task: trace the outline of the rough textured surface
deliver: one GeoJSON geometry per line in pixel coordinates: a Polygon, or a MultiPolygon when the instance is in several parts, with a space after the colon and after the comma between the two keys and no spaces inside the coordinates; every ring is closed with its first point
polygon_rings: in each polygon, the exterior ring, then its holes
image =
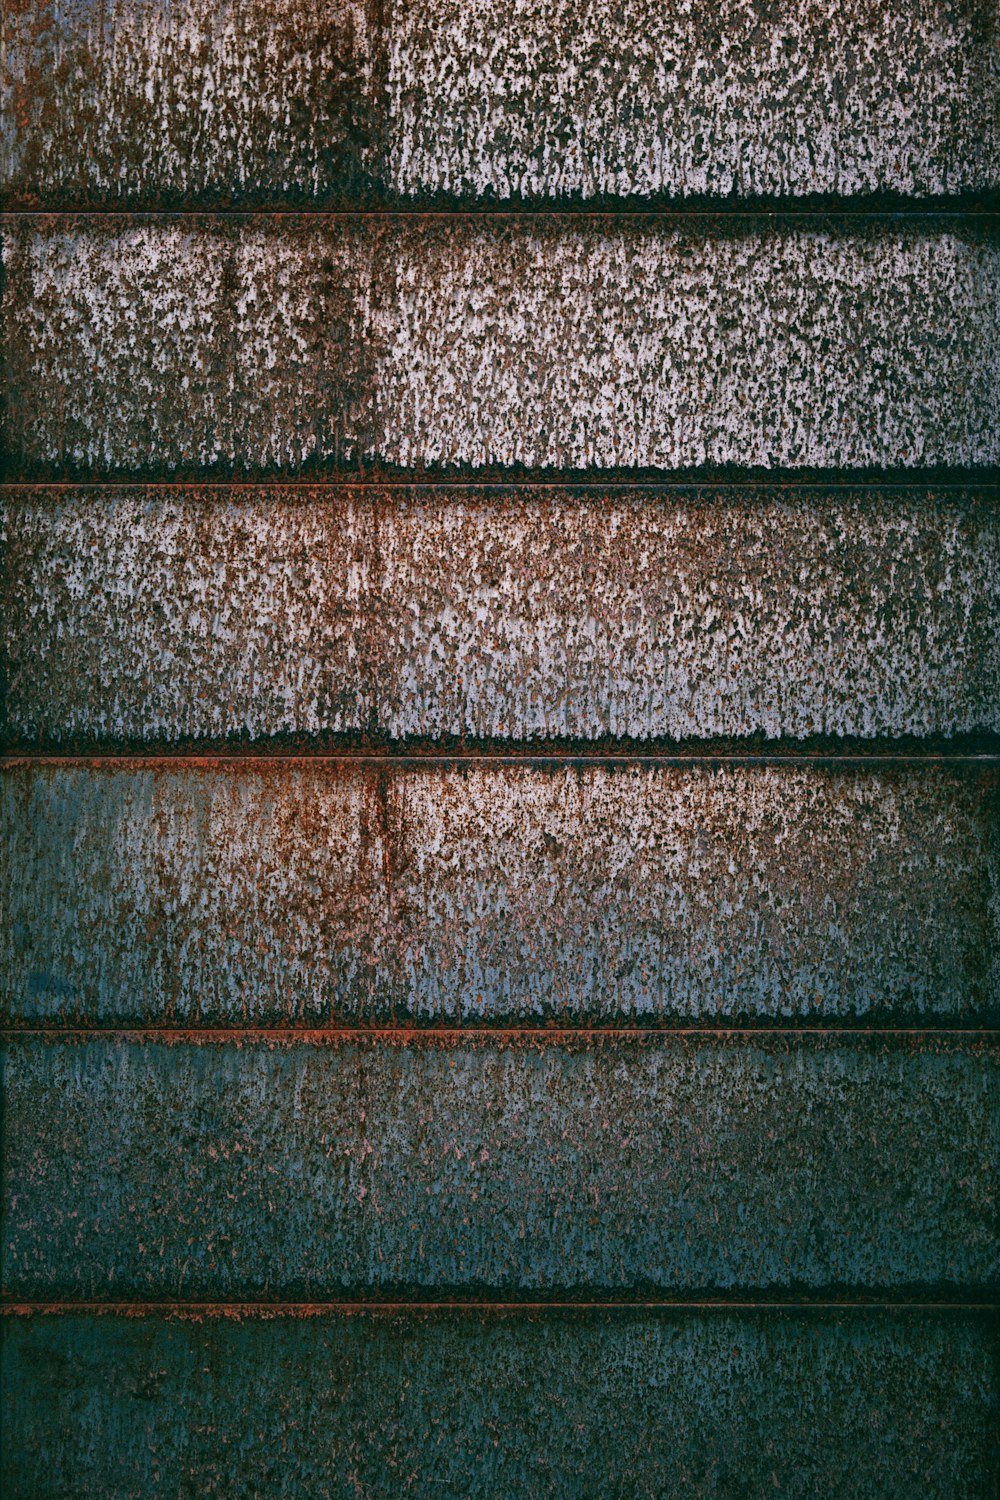
{"type": "Polygon", "coordinates": [[[4,233],[5,447],[13,471],[287,470],[370,458],[408,469],[429,466],[667,469],[707,465],[876,468],[987,464],[999,460],[997,299],[1000,294],[1000,250],[993,244],[910,228],[838,237],[822,232],[751,232],[719,237],[657,223],[472,218],[420,227],[402,220],[124,222],[117,220],[14,222],[4,233]]]}
{"type": "Polygon", "coordinates": [[[917,766],[901,770],[761,768],[395,768],[259,764],[218,768],[8,768],[0,804],[0,967],[3,1007],[12,1019],[117,1022],[323,1024],[331,1020],[463,1022],[674,1020],[888,1017],[897,1021],[995,1017],[1000,1001],[996,787],[990,775],[917,766]]]}
{"type": "Polygon", "coordinates": [[[799,233],[704,237],[637,223],[627,227],[491,225],[401,231],[392,268],[396,288],[376,322],[380,352],[373,388],[380,456],[394,464],[671,468],[703,465],[857,467],[984,464],[1000,457],[1000,431],[995,421],[1000,355],[996,313],[1000,292],[1000,254],[995,246],[967,244],[950,234],[884,233],[866,238],[799,233]]]}
{"type": "Polygon", "coordinates": [[[6,723],[11,738],[37,743],[43,735],[52,743],[77,736],[94,739],[186,737],[358,731],[372,726],[373,632],[382,628],[378,602],[389,603],[372,574],[377,568],[377,510],[360,492],[303,495],[294,491],[167,491],[84,491],[56,499],[40,490],[0,501],[3,580],[0,590],[0,664],[7,682],[6,723]]]}
{"type": "Polygon", "coordinates": [[[344,435],[355,431],[360,387],[360,322],[370,268],[371,238],[364,225],[245,221],[182,219],[133,223],[25,220],[4,233],[5,447],[11,461],[99,470],[197,467],[291,468],[319,456],[336,463],[351,452],[344,435]]]}
{"type": "Polygon", "coordinates": [[[1000,1273],[996,1174],[1000,1088],[997,1050],[986,1043],[867,1037],[830,1040],[675,1038],[394,1040],[386,1035],[373,1041],[178,1043],[113,1039],[10,1042],[4,1071],[3,1285],[10,1298],[320,1298],[350,1293],[479,1291],[531,1295],[865,1288],[981,1294],[1000,1273]]]}
{"type": "Polygon", "coordinates": [[[0,500],[0,665],[7,682],[7,734],[14,743],[59,745],[359,733],[401,737],[531,738],[946,735],[1000,729],[1000,512],[985,493],[808,490],[747,496],[735,490],[562,492],[526,487],[513,490],[192,490],[21,491],[0,500]]]}
{"type": "Polygon", "coordinates": [[[869,192],[942,193],[998,182],[998,160],[991,48],[996,19],[989,0],[962,4],[925,0],[887,6],[864,0],[828,0],[762,5],[759,0],[723,0],[710,6],[654,0],[523,0],[499,7],[490,0],[394,0],[389,38],[389,182],[403,191],[526,197],[715,194],[762,195],[869,192]]]}
{"type": "Polygon", "coordinates": [[[2,235],[0,460],[4,479],[93,483],[12,494],[3,506],[0,672],[12,729],[29,748],[196,750],[184,759],[7,760],[0,775],[1,1281],[6,1302],[2,1471],[14,1495],[490,1494],[996,1496],[998,1328],[971,1316],[1000,1287],[1000,1029],[1000,880],[999,767],[906,755],[920,735],[968,752],[1000,728],[999,539],[990,467],[1000,462],[1000,247],[980,193],[1000,184],[994,0],[664,0],[87,0],[7,0],[0,17],[0,189],[9,208],[2,235]],[[340,751],[323,758],[196,758],[221,747],[340,751]],[[739,761],[740,736],[827,755],[739,761]],[[765,1300],[828,1304],[826,1311],[764,1313],[765,1300]],[[881,753],[838,764],[838,735],[881,753]],[[699,737],[716,761],[664,755],[699,737]],[[308,477],[370,484],[292,489],[308,477]]]}
{"type": "Polygon", "coordinates": [[[488,1497],[695,1497],[742,1500],[749,1494],[859,1500],[993,1500],[997,1393],[993,1322],[949,1313],[593,1313],[554,1311],[537,1316],[477,1313],[194,1319],[73,1315],[7,1320],[3,1368],[5,1402],[4,1491],[9,1500],[123,1500],[134,1495],[171,1497],[304,1495],[390,1497],[441,1493],[488,1497]]]}
{"type": "Polygon", "coordinates": [[[2,188],[26,203],[134,204],[265,201],[313,201],[335,188],[346,193],[364,186],[362,162],[371,128],[373,38],[362,0],[57,0],[8,0],[3,13],[2,118],[2,188]]]}
{"type": "Polygon", "coordinates": [[[3,11],[1,185],[20,202],[90,204],[289,203],[338,201],[373,184],[384,192],[549,200],[558,196],[948,193],[997,185],[999,175],[991,48],[995,22],[991,0],[914,0],[892,7],[856,0],[763,6],[748,0],[701,6],[630,0],[489,5],[486,0],[333,0],[9,0],[3,11]]]}

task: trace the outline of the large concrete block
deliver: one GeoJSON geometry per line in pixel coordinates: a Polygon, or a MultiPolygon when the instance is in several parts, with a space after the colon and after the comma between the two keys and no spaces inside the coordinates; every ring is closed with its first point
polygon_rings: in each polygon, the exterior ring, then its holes
{"type": "Polygon", "coordinates": [[[376,324],[380,353],[373,393],[379,456],[391,464],[664,469],[706,465],[867,468],[987,464],[1000,456],[995,410],[1000,353],[996,311],[1000,290],[1000,254],[996,247],[918,230],[835,236],[822,232],[748,232],[723,236],[670,230],[651,221],[561,224],[537,220],[401,230],[392,267],[394,284],[376,324]]]}
{"type": "Polygon", "coordinates": [[[402,191],[548,198],[560,195],[763,195],[866,192],[943,193],[997,182],[997,126],[991,104],[993,20],[987,2],[958,5],[916,0],[892,8],[860,0],[764,6],[756,0],[725,0],[711,6],[641,0],[522,0],[503,8],[483,0],[396,0],[389,35],[388,183],[402,191]]]}
{"type": "Polygon", "coordinates": [[[812,488],[763,491],[500,488],[341,488],[20,490],[0,500],[0,665],[6,678],[7,740],[27,747],[365,735],[391,739],[465,737],[490,740],[877,737],[1000,732],[1000,511],[983,491],[812,488]]]}
{"type": "Polygon", "coordinates": [[[363,0],[102,0],[18,0],[3,12],[3,167],[0,182],[7,195],[27,204],[133,204],[311,201],[334,192],[362,191],[369,138],[374,38],[363,0]]]}
{"type": "Polygon", "coordinates": [[[752,0],[726,0],[709,8],[648,0],[489,4],[484,0],[336,0],[212,0],[19,0],[3,10],[3,188],[21,204],[319,203],[348,200],[361,194],[515,198],[895,193],[945,194],[996,186],[998,169],[990,0],[959,4],[914,0],[893,8],[862,0],[763,7],[752,0]]]}
{"type": "Polygon", "coordinates": [[[269,471],[370,461],[402,468],[667,470],[703,467],[910,468],[997,463],[999,249],[977,236],[913,226],[842,234],[753,223],[723,235],[670,221],[531,218],[364,219],[124,221],[119,219],[12,221],[4,232],[5,447],[11,472],[269,471]]]}
{"type": "Polygon", "coordinates": [[[180,218],[173,220],[22,221],[4,231],[5,447],[10,464],[68,465],[95,471],[288,466],[320,455],[336,463],[355,436],[363,286],[370,271],[371,240],[363,224],[320,228],[282,221],[276,230],[255,222],[180,218]]]}
{"type": "Polygon", "coordinates": [[[0,800],[0,968],[3,1008],[10,1021],[147,1024],[510,1023],[822,1021],[863,1017],[898,1022],[990,1020],[1000,1003],[996,782],[989,772],[936,767],[590,766],[271,764],[171,765],[7,767],[0,800]]]}
{"type": "Polygon", "coordinates": [[[141,1316],[73,1313],[9,1317],[4,1332],[4,1493],[11,1500],[125,1500],[129,1496],[264,1496],[278,1494],[387,1497],[444,1492],[486,1497],[689,1495],[740,1500],[748,1494],[813,1495],[870,1500],[992,1500],[997,1398],[994,1321],[967,1314],[926,1311],[550,1311],[514,1313],[463,1311],[179,1317],[148,1310],[141,1316]]]}
{"type": "Polygon", "coordinates": [[[995,1044],[910,1037],[768,1038],[389,1038],[222,1042],[106,1038],[9,1040],[4,1066],[3,1285],[10,1299],[320,1299],[343,1296],[470,1293],[535,1297],[860,1290],[983,1296],[1000,1271],[996,1173],[1000,1088],[995,1044]]]}

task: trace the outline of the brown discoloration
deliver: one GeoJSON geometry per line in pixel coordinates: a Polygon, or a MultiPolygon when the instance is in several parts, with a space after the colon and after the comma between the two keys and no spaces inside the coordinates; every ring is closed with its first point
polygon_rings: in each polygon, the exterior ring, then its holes
{"type": "Polygon", "coordinates": [[[709,8],[635,0],[518,0],[501,8],[478,0],[18,0],[3,7],[3,186],[14,202],[38,205],[322,204],[368,197],[521,200],[880,193],[947,195],[998,183],[990,0],[911,0],[891,8],[868,0],[821,0],[767,7],[752,0],[722,0],[709,8]]]}
{"type": "Polygon", "coordinates": [[[327,764],[302,761],[177,767],[8,767],[3,777],[4,914],[0,937],[4,1008],[12,1020],[187,1025],[460,1024],[590,1024],[891,1019],[897,1022],[981,1020],[997,1011],[997,867],[995,778],[988,773],[918,765],[907,768],[718,767],[327,764]]]}
{"type": "Polygon", "coordinates": [[[702,1294],[772,1288],[917,1293],[929,1287],[980,1297],[1000,1269],[995,1172],[1000,1074],[995,1043],[918,1039],[656,1038],[562,1041],[480,1038],[331,1038],[318,1045],[164,1046],[110,1040],[9,1042],[5,1064],[4,1285],[13,1299],[270,1297],[307,1300],[385,1294],[594,1295],[679,1289],[702,1294]]]}
{"type": "Polygon", "coordinates": [[[0,499],[0,538],[4,547],[0,614],[8,732],[20,739],[29,722],[58,737],[61,723],[73,733],[84,705],[94,739],[114,738],[124,730],[171,738],[230,735],[237,725],[253,739],[285,731],[349,733],[366,729],[371,721],[373,682],[368,640],[373,558],[372,514],[345,492],[316,505],[292,491],[162,493],[153,488],[123,494],[107,491],[51,503],[41,491],[0,499]]]}
{"type": "Polygon", "coordinates": [[[14,462],[52,462],[86,470],[292,468],[311,461],[346,462],[354,451],[364,387],[360,333],[373,238],[363,225],[213,220],[89,221],[86,228],[59,219],[22,221],[4,232],[5,449],[14,462]]]}
{"type": "Polygon", "coordinates": [[[333,191],[347,195],[365,190],[376,41],[362,0],[105,0],[32,0],[3,9],[3,183],[6,195],[26,204],[169,204],[316,201],[333,191]]]}

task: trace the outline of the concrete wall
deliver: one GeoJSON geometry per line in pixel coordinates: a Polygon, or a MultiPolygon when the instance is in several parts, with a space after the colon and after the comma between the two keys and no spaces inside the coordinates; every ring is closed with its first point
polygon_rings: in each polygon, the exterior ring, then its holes
{"type": "Polygon", "coordinates": [[[1000,946],[1000,379],[996,21],[994,0],[718,0],[267,0],[9,0],[0,17],[0,727],[1,1475],[5,1497],[505,1496],[841,1496],[996,1500],[997,1383],[1000,946]]]}
{"type": "Polygon", "coordinates": [[[759,6],[751,0],[726,0],[707,7],[642,0],[520,0],[500,7],[482,0],[215,0],[21,0],[5,10],[5,187],[20,202],[154,204],[331,202],[359,194],[536,199],[713,195],[764,196],[893,192],[923,196],[996,187],[1000,168],[994,104],[994,13],[990,0],[908,0],[891,8],[866,0],[759,6]]]}
{"type": "Polygon", "coordinates": [[[749,219],[721,226],[538,215],[525,217],[377,218],[122,220],[115,217],[13,220],[4,229],[3,366],[9,392],[4,440],[14,468],[48,474],[287,470],[368,462],[413,469],[667,470],[705,467],[895,469],[998,464],[1000,250],[973,226],[892,220],[859,232],[749,219]]]}

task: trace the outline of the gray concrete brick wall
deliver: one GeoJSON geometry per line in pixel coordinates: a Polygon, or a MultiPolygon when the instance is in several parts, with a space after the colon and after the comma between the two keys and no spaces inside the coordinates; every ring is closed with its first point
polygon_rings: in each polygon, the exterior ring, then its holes
{"type": "Polygon", "coordinates": [[[16,221],[4,231],[5,440],[13,470],[124,472],[232,469],[252,471],[374,460],[403,468],[678,469],[703,466],[908,469],[997,463],[1000,254],[993,243],[907,226],[867,234],[765,229],[721,236],[644,221],[624,227],[558,217],[544,220],[463,218],[429,225],[389,220],[121,222],[115,219],[16,221]]]}
{"type": "Polygon", "coordinates": [[[525,484],[511,488],[157,489],[10,490],[0,512],[5,548],[0,626],[9,736],[25,745],[367,734],[395,739],[453,736],[495,740],[671,739],[938,736],[1000,731],[1000,513],[988,486],[910,493],[876,485],[747,491],[710,485],[681,491],[602,486],[573,493],[525,484]]]}
{"type": "Polygon", "coordinates": [[[992,1486],[996,1389],[992,1323],[972,1314],[920,1312],[535,1311],[528,1318],[473,1310],[267,1317],[77,1314],[16,1319],[8,1329],[3,1372],[11,1442],[4,1447],[7,1483],[81,1500],[182,1493],[345,1493],[352,1487],[389,1500],[405,1485],[420,1492],[449,1487],[470,1495],[600,1492],[610,1494],[819,1492],[849,1500],[909,1500],[916,1485],[927,1500],[987,1500],[992,1486]],[[65,1416],[56,1429],[41,1391],[51,1392],[65,1416]]]}
{"type": "Polygon", "coordinates": [[[212,0],[24,0],[4,13],[4,185],[24,202],[156,204],[224,197],[239,202],[322,202],[366,190],[398,195],[546,199],[664,195],[943,194],[998,185],[993,13],[989,0],[960,4],[913,0],[891,8],[861,0],[769,7],[733,0],[709,8],[629,0],[490,5],[481,0],[340,0],[331,6],[314,0],[212,0]]]}
{"type": "Polygon", "coordinates": [[[993,0],[688,3],[684,0],[10,0],[0,16],[0,876],[2,1487],[11,1497],[419,1495],[994,1497],[997,1455],[1000,580],[996,13],[993,0]]]}

